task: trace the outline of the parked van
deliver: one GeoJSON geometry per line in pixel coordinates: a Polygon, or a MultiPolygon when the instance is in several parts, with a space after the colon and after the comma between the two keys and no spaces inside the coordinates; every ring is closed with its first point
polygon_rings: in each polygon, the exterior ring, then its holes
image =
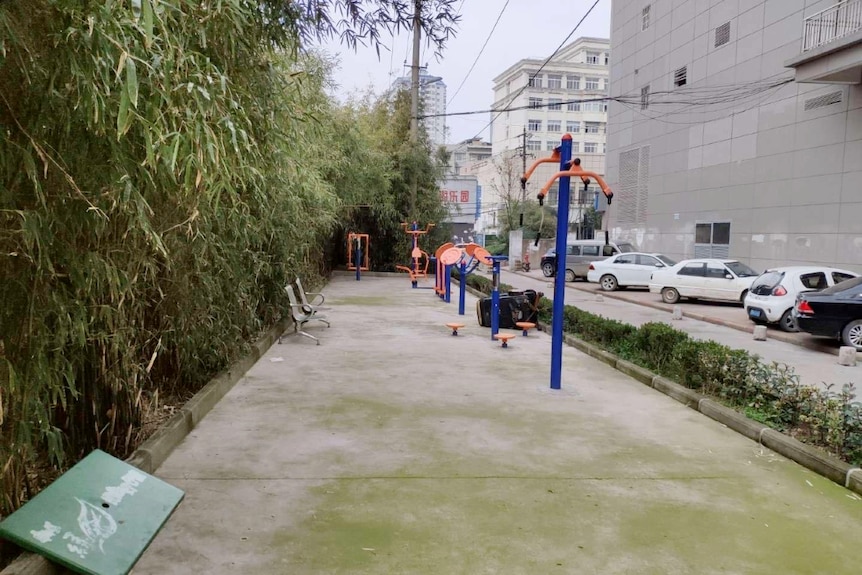
{"type": "Polygon", "coordinates": [[[596,261],[602,260],[620,253],[633,252],[637,250],[631,243],[610,241],[607,245],[602,239],[576,240],[568,243],[567,247],[565,281],[572,282],[579,278],[586,280],[590,263],[596,261]]]}

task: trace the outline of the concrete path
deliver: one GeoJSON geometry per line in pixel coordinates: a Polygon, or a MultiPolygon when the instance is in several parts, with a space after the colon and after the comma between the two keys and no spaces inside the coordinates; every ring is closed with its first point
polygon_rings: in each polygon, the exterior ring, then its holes
{"type": "MultiPolygon", "coordinates": [[[[862,381],[862,364],[852,367],[838,365],[836,356],[785,342],[769,338],[765,341],[755,341],[750,333],[714,323],[687,318],[677,321],[671,320],[671,313],[629,301],[603,296],[603,302],[596,301],[596,295],[602,292],[595,291],[591,284],[576,282],[568,285],[565,299],[566,305],[574,305],[585,311],[638,326],[648,322],[661,322],[688,333],[697,339],[712,340],[736,349],[745,349],[760,356],[767,363],[776,362],[792,366],[803,384],[822,387],[829,384],[835,384],[835,389],[839,391],[843,384],[862,381]]],[[[501,281],[519,289],[533,289],[544,292],[546,297],[553,299],[553,278],[538,278],[532,272],[528,275],[503,271],[501,275],[501,281]]],[[[712,313],[719,318],[731,311],[743,311],[738,307],[700,305],[694,304],[699,306],[699,314],[713,306],[717,311],[712,313]]],[[[788,334],[796,337],[803,334],[788,334]]]]}
{"type": "Polygon", "coordinates": [[[310,327],[323,343],[292,337],[272,347],[165,462],[156,475],[185,490],[187,496],[134,569],[135,575],[208,574],[688,574],[857,573],[862,554],[857,538],[862,520],[862,499],[572,348],[565,348],[563,391],[548,390],[550,338],[540,333],[515,339],[508,350],[489,340],[489,329],[477,327],[471,295],[462,335],[453,338],[443,323],[458,319],[456,303],[444,304],[428,290],[412,290],[406,278],[365,278],[360,282],[338,275],[325,289],[333,327],[310,327]]]}

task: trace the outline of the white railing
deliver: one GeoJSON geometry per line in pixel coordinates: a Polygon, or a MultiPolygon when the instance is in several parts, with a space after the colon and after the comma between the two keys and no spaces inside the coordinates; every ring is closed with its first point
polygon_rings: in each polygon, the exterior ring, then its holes
{"type": "Polygon", "coordinates": [[[843,0],[835,5],[805,19],[803,31],[803,52],[819,47],[856,32],[862,29],[862,0],[843,0]]]}

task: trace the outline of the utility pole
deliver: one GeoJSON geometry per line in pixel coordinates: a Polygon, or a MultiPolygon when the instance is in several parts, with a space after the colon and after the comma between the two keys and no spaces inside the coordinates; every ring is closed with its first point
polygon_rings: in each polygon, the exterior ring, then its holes
{"type": "MultiPolygon", "coordinates": [[[[419,82],[420,60],[421,16],[422,0],[414,0],[413,33],[413,46],[411,76],[411,111],[410,140],[415,150],[418,139],[419,82]]],[[[410,217],[415,219],[416,215],[417,188],[418,186],[416,170],[414,170],[411,184],[410,207],[410,217]]]]}
{"type": "Polygon", "coordinates": [[[414,144],[418,139],[418,113],[419,107],[420,61],[421,19],[421,4],[422,0],[414,0],[413,35],[413,46],[411,76],[411,114],[410,137],[414,144]]]}

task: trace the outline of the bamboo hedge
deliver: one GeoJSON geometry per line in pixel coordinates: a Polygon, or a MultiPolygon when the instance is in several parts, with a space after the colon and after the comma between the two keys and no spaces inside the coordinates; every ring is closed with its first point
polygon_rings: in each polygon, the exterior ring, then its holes
{"type": "Polygon", "coordinates": [[[324,136],[320,121],[329,113],[321,85],[320,63],[305,56],[252,3],[199,0],[37,0],[0,3],[0,320],[0,515],[7,515],[65,467],[96,446],[122,458],[142,439],[165,397],[186,398],[240,353],[257,334],[281,315],[285,305],[282,286],[299,273],[313,282],[328,267],[321,254],[336,224],[338,198],[327,172],[336,159],[324,136]]]}

